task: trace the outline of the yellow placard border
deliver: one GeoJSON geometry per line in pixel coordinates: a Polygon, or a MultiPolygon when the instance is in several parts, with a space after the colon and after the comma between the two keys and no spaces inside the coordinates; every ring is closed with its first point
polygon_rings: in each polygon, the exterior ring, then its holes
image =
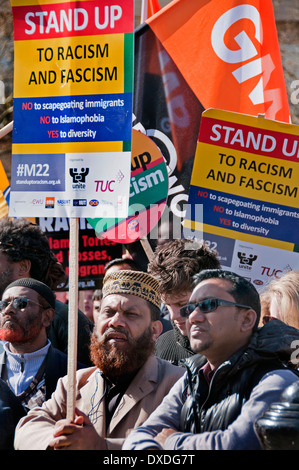
{"type": "Polygon", "coordinates": [[[70,142],[50,143],[28,144],[12,144],[12,154],[16,155],[19,154],[48,154],[71,153],[88,153],[119,152],[123,151],[123,141],[117,141],[115,142],[70,142]]]}

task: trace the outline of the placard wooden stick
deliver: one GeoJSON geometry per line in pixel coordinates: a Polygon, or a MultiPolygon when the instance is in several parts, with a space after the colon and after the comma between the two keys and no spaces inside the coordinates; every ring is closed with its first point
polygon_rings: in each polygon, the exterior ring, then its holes
{"type": "Polygon", "coordinates": [[[70,239],[69,262],[69,301],[68,308],[69,306],[68,317],[68,376],[67,399],[67,418],[74,419],[75,413],[76,383],[77,355],[78,320],[78,264],[79,242],[79,218],[70,218],[70,234],[69,232],[70,239]]]}

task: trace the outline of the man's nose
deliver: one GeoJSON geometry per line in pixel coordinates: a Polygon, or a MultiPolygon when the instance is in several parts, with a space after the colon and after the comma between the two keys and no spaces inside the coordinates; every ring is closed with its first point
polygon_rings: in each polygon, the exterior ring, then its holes
{"type": "Polygon", "coordinates": [[[2,309],[1,314],[5,314],[4,313],[7,315],[11,314],[15,314],[16,310],[14,306],[13,305],[13,300],[9,301],[8,300],[8,305],[4,308],[2,309]]]}
{"type": "Polygon", "coordinates": [[[124,316],[121,312],[117,312],[110,318],[108,326],[109,325],[110,326],[111,325],[116,327],[117,326],[123,326],[126,324],[124,316]]]}
{"type": "Polygon", "coordinates": [[[169,310],[171,320],[175,320],[181,317],[180,308],[180,306],[173,305],[170,307],[168,307],[168,312],[169,310]]]}
{"type": "Polygon", "coordinates": [[[190,323],[199,322],[203,322],[205,319],[206,318],[204,313],[202,313],[198,306],[194,309],[194,310],[189,316],[189,321],[190,323]]]}

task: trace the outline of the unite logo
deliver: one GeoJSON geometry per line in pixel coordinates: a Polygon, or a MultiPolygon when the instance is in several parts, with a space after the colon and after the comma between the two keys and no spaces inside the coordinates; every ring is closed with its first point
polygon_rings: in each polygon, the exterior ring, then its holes
{"type": "Polygon", "coordinates": [[[248,95],[253,105],[259,105],[268,102],[272,102],[267,112],[267,118],[274,119],[277,113],[282,107],[281,92],[279,88],[265,90],[272,73],[275,69],[275,65],[269,52],[261,57],[257,49],[256,44],[263,45],[263,28],[260,14],[255,6],[247,4],[242,4],[227,11],[218,19],[214,25],[211,35],[211,43],[214,51],[221,60],[229,64],[243,64],[234,70],[233,69],[232,74],[239,84],[246,82],[255,77],[261,76],[257,84],[255,80],[253,86],[250,90],[248,95]],[[227,44],[226,36],[238,21],[247,19],[254,27],[254,36],[252,40],[244,30],[234,36],[232,41],[227,44]],[[236,49],[236,44],[240,47],[236,49]]]}
{"type": "Polygon", "coordinates": [[[240,261],[239,264],[239,268],[242,269],[247,270],[251,270],[254,262],[257,258],[257,255],[250,254],[248,255],[247,253],[243,252],[238,252],[237,255],[240,261]]]}
{"type": "Polygon", "coordinates": [[[86,177],[89,173],[89,168],[83,168],[79,171],[78,172],[78,168],[71,168],[69,169],[70,177],[71,175],[73,181],[72,184],[72,189],[86,190],[86,177]]]}

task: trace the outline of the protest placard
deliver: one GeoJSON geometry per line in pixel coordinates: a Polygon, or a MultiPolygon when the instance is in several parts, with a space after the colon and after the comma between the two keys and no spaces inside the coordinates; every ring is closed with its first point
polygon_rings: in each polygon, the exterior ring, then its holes
{"type": "Polygon", "coordinates": [[[155,227],[162,215],[165,208],[168,194],[168,177],[166,164],[161,152],[154,142],[144,134],[138,131],[133,129],[132,134],[132,153],[129,210],[127,218],[121,218],[111,217],[111,208],[107,206],[105,219],[88,219],[89,223],[95,230],[98,237],[117,242],[128,244],[137,241],[144,237],[155,227]]]}
{"type": "MultiPolygon", "coordinates": [[[[298,158],[299,154],[299,126],[218,110],[209,110],[204,112],[199,137],[199,141],[192,174],[188,205],[203,204],[203,231],[207,232],[285,249],[293,251],[294,245],[298,241],[299,215],[299,192],[298,188],[299,174],[298,158]],[[291,223],[292,231],[288,230],[291,223]]],[[[185,226],[192,226],[190,214],[186,216],[185,226]]]]}
{"type": "MultiPolygon", "coordinates": [[[[105,239],[99,239],[95,234],[94,230],[84,218],[80,218],[79,231],[78,275],[78,287],[79,291],[87,289],[90,290],[101,288],[104,275],[104,269],[106,264],[111,260],[115,258],[121,258],[122,254],[122,246],[111,240],[105,239]]],[[[36,221],[47,236],[49,240],[50,249],[65,269],[67,274],[69,274],[69,252],[70,248],[69,235],[69,218],[49,218],[37,218],[36,221]]]]}
{"type": "Polygon", "coordinates": [[[299,151],[299,135],[298,126],[247,115],[211,109],[203,112],[191,182],[186,217],[184,223],[184,233],[186,237],[208,240],[211,246],[218,250],[222,264],[248,274],[253,274],[253,262],[258,269],[253,276],[257,283],[262,285],[271,271],[277,275],[285,270],[299,268],[299,257],[297,252],[299,221],[299,167],[298,163],[299,151]],[[272,270],[271,259],[275,264],[272,270]]]}
{"type": "Polygon", "coordinates": [[[14,114],[10,214],[14,216],[64,216],[71,217],[102,216],[103,205],[101,200],[109,201],[121,216],[126,216],[128,207],[131,149],[133,65],[133,32],[134,24],[133,1],[107,0],[103,2],[88,0],[81,3],[65,1],[50,2],[43,0],[24,1],[12,0],[14,27],[14,114]]]}
{"type": "Polygon", "coordinates": [[[86,0],[81,2],[38,0],[11,0],[14,25],[14,113],[10,209],[10,216],[51,217],[70,217],[70,225],[68,353],[68,390],[67,417],[74,418],[77,330],[79,233],[79,217],[102,216],[103,200],[108,201],[119,216],[126,216],[128,211],[131,153],[133,65],[134,0],[86,0]]]}

